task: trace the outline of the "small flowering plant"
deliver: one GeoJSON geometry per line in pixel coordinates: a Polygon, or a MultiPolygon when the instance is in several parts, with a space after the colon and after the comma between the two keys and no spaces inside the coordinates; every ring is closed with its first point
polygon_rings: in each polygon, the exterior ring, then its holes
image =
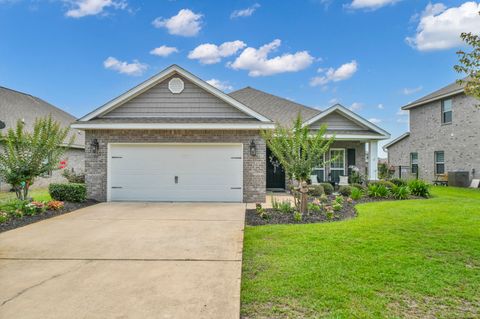
{"type": "Polygon", "coordinates": [[[53,200],[48,202],[47,203],[46,205],[49,210],[58,210],[63,208],[64,206],[64,202],[62,201],[53,200]]]}
{"type": "Polygon", "coordinates": [[[44,202],[38,201],[32,201],[30,204],[34,206],[36,210],[37,213],[41,213],[46,211],[47,208],[44,202]]]}

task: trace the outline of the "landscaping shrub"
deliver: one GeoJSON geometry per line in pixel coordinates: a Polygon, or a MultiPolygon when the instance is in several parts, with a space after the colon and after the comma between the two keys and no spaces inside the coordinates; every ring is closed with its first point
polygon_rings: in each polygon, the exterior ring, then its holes
{"type": "Polygon", "coordinates": [[[385,186],[380,184],[374,183],[370,183],[372,184],[369,184],[367,191],[368,196],[371,197],[380,198],[384,198],[388,197],[389,193],[389,189],[385,186]]]}
{"type": "Polygon", "coordinates": [[[353,188],[356,188],[361,190],[365,190],[366,188],[363,184],[355,183],[351,184],[352,189],[353,188]]]}
{"type": "Polygon", "coordinates": [[[46,205],[49,210],[58,210],[64,207],[64,202],[55,200],[54,200],[47,202],[47,204],[46,205]]]}
{"type": "Polygon", "coordinates": [[[321,207],[319,203],[311,202],[310,202],[306,205],[308,205],[308,211],[313,212],[319,212],[321,211],[321,207]]]}
{"type": "Polygon", "coordinates": [[[326,195],[331,195],[334,191],[334,190],[333,186],[329,183],[321,183],[320,185],[322,186],[326,195]]]}
{"type": "Polygon", "coordinates": [[[280,203],[279,204],[278,208],[282,213],[287,214],[292,212],[293,210],[293,208],[290,201],[287,200],[280,203]]]}
{"type": "Polygon", "coordinates": [[[384,180],[378,180],[380,181],[375,181],[369,182],[368,186],[373,185],[381,185],[387,188],[387,189],[391,189],[396,185],[392,183],[392,182],[384,180]]]}
{"type": "Polygon", "coordinates": [[[351,193],[350,197],[354,200],[358,200],[362,198],[363,196],[363,191],[360,189],[356,187],[352,187],[351,192],[351,193]]]}
{"type": "Polygon", "coordinates": [[[343,207],[341,203],[336,202],[334,203],[333,203],[332,207],[334,211],[340,211],[343,207]]]}
{"type": "Polygon", "coordinates": [[[340,195],[335,197],[335,202],[341,204],[345,203],[344,202],[344,200],[343,196],[340,195]]]}
{"type": "Polygon", "coordinates": [[[408,184],[408,188],[409,188],[412,195],[419,196],[426,198],[430,197],[430,185],[424,181],[419,179],[417,180],[411,180],[408,184]]]}
{"type": "Polygon", "coordinates": [[[67,179],[69,183],[85,183],[85,174],[83,173],[76,173],[72,170],[64,170],[62,174],[62,176],[66,178],[67,179]]]}
{"type": "Polygon", "coordinates": [[[396,186],[391,189],[391,193],[394,198],[399,200],[403,200],[408,199],[410,195],[410,191],[408,187],[406,186],[396,186]]]}
{"type": "Polygon", "coordinates": [[[302,214],[300,212],[296,211],[295,210],[293,217],[295,221],[300,222],[302,219],[302,214]]]}
{"type": "Polygon", "coordinates": [[[52,198],[56,200],[62,201],[73,202],[84,202],[86,199],[86,189],[85,184],[73,183],[67,184],[49,184],[49,193],[52,198]]]}
{"type": "Polygon", "coordinates": [[[318,197],[324,194],[325,193],[324,188],[322,185],[313,185],[309,187],[308,194],[309,195],[313,197],[318,197]]]}
{"type": "Polygon", "coordinates": [[[319,199],[320,201],[320,202],[324,203],[328,202],[328,198],[326,194],[322,194],[319,199]]]}
{"type": "Polygon", "coordinates": [[[340,186],[338,192],[342,195],[346,197],[350,196],[352,189],[352,187],[343,185],[344,186],[340,186]]]}
{"type": "Polygon", "coordinates": [[[397,186],[407,186],[407,182],[405,180],[398,178],[394,178],[389,181],[391,182],[397,186]]]}

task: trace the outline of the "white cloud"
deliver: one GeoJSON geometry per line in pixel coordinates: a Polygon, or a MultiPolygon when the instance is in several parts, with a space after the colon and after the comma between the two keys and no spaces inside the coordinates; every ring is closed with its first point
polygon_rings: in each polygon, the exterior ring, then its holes
{"type": "Polygon", "coordinates": [[[138,62],[140,61],[135,60],[131,63],[124,62],[117,59],[113,57],[108,57],[103,63],[105,68],[113,70],[118,72],[124,74],[135,76],[141,75],[148,69],[148,65],[138,62]]]}
{"type": "Polygon", "coordinates": [[[448,49],[462,45],[462,41],[459,35],[463,32],[475,32],[479,33],[480,29],[480,16],[478,13],[480,10],[480,4],[473,1],[469,1],[464,3],[458,7],[447,8],[444,4],[439,3],[435,4],[428,4],[421,16],[415,36],[405,38],[408,44],[420,51],[427,51],[448,49]]]}
{"type": "Polygon", "coordinates": [[[423,86],[417,86],[419,87],[411,88],[404,88],[402,91],[404,95],[409,95],[414,94],[420,92],[423,88],[423,86]]]}
{"type": "Polygon", "coordinates": [[[257,3],[245,9],[237,10],[236,10],[231,13],[230,18],[247,17],[251,16],[256,10],[256,9],[260,7],[260,4],[257,3]]]}
{"type": "Polygon", "coordinates": [[[205,81],[208,83],[213,86],[222,91],[229,91],[233,90],[233,86],[232,86],[225,81],[221,81],[217,79],[213,78],[212,79],[205,81]]]}
{"type": "Polygon", "coordinates": [[[150,54],[159,56],[164,57],[166,57],[174,53],[178,52],[178,49],[175,47],[171,47],[163,45],[161,46],[156,48],[150,51],[150,54]]]}
{"type": "Polygon", "coordinates": [[[358,111],[362,109],[363,107],[363,103],[358,102],[354,102],[354,104],[353,102],[349,109],[352,111],[358,111]]]}
{"type": "Polygon", "coordinates": [[[68,0],[64,2],[67,2],[73,7],[65,13],[66,16],[74,18],[80,18],[86,16],[95,15],[99,14],[104,13],[104,9],[111,7],[115,9],[127,9],[127,1],[102,0],[68,0]]]}
{"type": "Polygon", "coordinates": [[[382,122],[382,120],[377,118],[372,118],[368,119],[368,121],[374,124],[378,124],[382,122]]]}
{"type": "Polygon", "coordinates": [[[384,110],[384,105],[383,104],[379,104],[378,103],[377,108],[382,110],[383,108],[384,110]]]}
{"type": "Polygon", "coordinates": [[[195,59],[199,60],[203,64],[214,64],[220,62],[223,57],[227,57],[236,54],[239,50],[243,49],[246,45],[243,41],[236,40],[231,42],[226,42],[218,46],[214,44],[208,43],[202,44],[198,46],[188,54],[188,59],[195,59]]]}
{"type": "Polygon", "coordinates": [[[331,99],[327,102],[331,105],[333,105],[339,103],[339,100],[337,98],[333,98],[331,99]]]}
{"type": "Polygon", "coordinates": [[[396,4],[394,3],[401,1],[399,0],[354,0],[346,7],[353,9],[364,9],[375,10],[382,7],[389,5],[396,4]]]}
{"type": "Polygon", "coordinates": [[[192,11],[188,9],[183,9],[178,12],[178,14],[169,18],[165,19],[161,17],[156,18],[152,23],[154,27],[159,28],[166,28],[170,34],[174,35],[178,35],[188,37],[194,36],[198,34],[202,27],[202,19],[203,15],[192,11]]]}
{"type": "Polygon", "coordinates": [[[320,69],[317,71],[321,73],[325,72],[326,73],[322,76],[313,77],[310,82],[310,85],[313,86],[325,85],[330,82],[337,82],[349,79],[356,73],[358,69],[358,65],[356,61],[352,60],[351,62],[344,64],[337,69],[331,68],[327,69],[329,70],[320,69]]]}
{"type": "Polygon", "coordinates": [[[288,72],[296,72],[305,69],[313,63],[314,59],[307,51],[301,51],[294,53],[288,53],[270,58],[267,57],[271,52],[276,50],[281,44],[281,40],[275,38],[275,40],[258,48],[247,47],[234,62],[229,64],[232,69],[239,70],[249,70],[249,76],[255,77],[260,76],[266,76],[288,72]]]}

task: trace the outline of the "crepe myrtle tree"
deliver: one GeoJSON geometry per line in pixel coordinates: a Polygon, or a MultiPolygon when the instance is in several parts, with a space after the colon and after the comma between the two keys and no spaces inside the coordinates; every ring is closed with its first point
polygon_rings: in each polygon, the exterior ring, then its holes
{"type": "Polygon", "coordinates": [[[65,151],[65,147],[70,146],[74,140],[74,135],[65,143],[69,132],[69,128],[62,128],[58,122],[54,121],[51,117],[36,119],[32,132],[26,132],[23,121],[18,121],[15,129],[10,128],[6,134],[0,136],[3,141],[3,148],[0,154],[0,177],[6,182],[10,184],[15,191],[18,199],[23,200],[27,199],[29,189],[37,177],[47,174],[55,169],[65,168],[66,162],[60,160],[65,151]]]}
{"type": "MultiPolygon", "coordinates": [[[[465,93],[468,95],[480,100],[480,35],[477,34],[464,32],[461,35],[462,40],[469,46],[472,48],[471,52],[466,52],[461,50],[456,53],[459,57],[459,64],[454,66],[455,71],[468,75],[466,78],[456,81],[461,85],[465,85],[465,93]]],[[[476,106],[480,109],[480,101],[476,106]]]]}
{"type": "MultiPolygon", "coordinates": [[[[268,147],[283,167],[289,179],[297,181],[296,191],[294,191],[295,203],[298,209],[302,214],[307,212],[308,189],[307,182],[310,178],[313,168],[325,165],[323,162],[324,155],[329,149],[334,140],[334,135],[330,138],[325,138],[327,128],[324,124],[316,132],[312,132],[309,126],[303,124],[303,120],[299,114],[291,128],[284,127],[278,124],[274,130],[266,130],[262,131],[262,136],[265,140],[268,147]]],[[[332,160],[331,158],[327,163],[332,160]]]]}

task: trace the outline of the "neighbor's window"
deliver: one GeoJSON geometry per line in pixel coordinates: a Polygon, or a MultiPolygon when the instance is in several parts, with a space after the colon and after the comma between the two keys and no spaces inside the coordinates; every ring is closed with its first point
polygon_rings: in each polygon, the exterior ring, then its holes
{"type": "Polygon", "coordinates": [[[418,172],[418,153],[414,152],[416,153],[410,153],[411,172],[414,174],[417,174],[418,172]]]}
{"type": "Polygon", "coordinates": [[[445,172],[445,162],[444,151],[436,151],[434,156],[435,158],[435,173],[438,174],[444,174],[445,172]]]}
{"type": "Polygon", "coordinates": [[[442,124],[452,123],[452,99],[447,99],[442,101],[442,124]]]}

